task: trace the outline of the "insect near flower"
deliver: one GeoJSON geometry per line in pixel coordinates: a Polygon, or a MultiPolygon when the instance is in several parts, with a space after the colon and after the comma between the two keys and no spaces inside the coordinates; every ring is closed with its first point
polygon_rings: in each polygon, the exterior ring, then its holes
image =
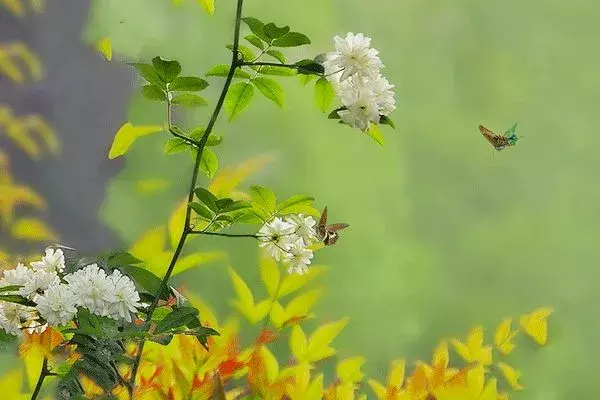
{"type": "Polygon", "coordinates": [[[479,129],[482,134],[494,148],[498,151],[502,150],[507,147],[514,146],[519,138],[516,135],[516,129],[517,125],[516,123],[503,135],[497,134],[480,125],[479,129]]]}
{"type": "Polygon", "coordinates": [[[327,218],[328,210],[326,206],[321,215],[317,229],[317,235],[318,239],[322,241],[326,246],[333,245],[338,241],[339,235],[337,232],[350,226],[345,223],[340,223],[329,225],[327,225],[327,218]]]}

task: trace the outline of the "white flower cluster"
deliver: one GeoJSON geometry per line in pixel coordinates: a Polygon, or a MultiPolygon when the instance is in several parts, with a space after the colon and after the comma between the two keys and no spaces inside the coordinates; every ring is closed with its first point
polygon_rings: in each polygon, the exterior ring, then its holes
{"type": "Polygon", "coordinates": [[[341,101],[344,108],[337,112],[344,123],[367,132],[372,123],[378,124],[382,116],[387,116],[395,109],[394,86],[381,74],[382,62],[378,55],[378,51],[371,47],[371,39],[361,34],[348,33],[345,38],[337,36],[334,38],[336,51],[328,53],[324,62],[325,73],[341,101]]]}
{"type": "Polygon", "coordinates": [[[316,221],[312,217],[299,214],[293,214],[282,218],[276,217],[262,226],[257,235],[260,241],[260,246],[264,248],[275,260],[284,262],[288,267],[288,272],[301,274],[306,273],[314,255],[313,252],[309,247],[318,241],[316,230],[316,221]]]}
{"type": "Polygon", "coordinates": [[[1,295],[18,295],[32,302],[31,306],[13,303],[0,300],[0,327],[8,333],[20,336],[25,329],[28,333],[42,332],[49,326],[64,326],[77,314],[77,307],[84,307],[94,314],[130,322],[140,306],[140,298],[133,281],[116,270],[109,275],[95,264],[89,265],[71,274],[64,275],[65,259],[62,250],[48,248],[41,261],[31,263],[31,268],[19,263],[14,269],[4,271],[4,275],[0,282],[0,288],[15,286],[15,290],[4,290],[1,295]]]}

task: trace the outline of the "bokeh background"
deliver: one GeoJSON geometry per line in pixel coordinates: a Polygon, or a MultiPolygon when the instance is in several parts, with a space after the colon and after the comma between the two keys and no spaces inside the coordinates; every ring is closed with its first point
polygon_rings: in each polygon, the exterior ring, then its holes
{"type": "MultiPolygon", "coordinates": [[[[440,338],[464,335],[471,326],[482,321],[490,332],[501,318],[526,312],[540,305],[553,306],[548,347],[523,346],[512,358],[523,371],[525,389],[516,399],[592,399],[600,393],[595,361],[600,357],[598,303],[600,217],[596,117],[600,101],[599,4],[588,0],[523,2],[518,0],[495,1],[343,0],[247,0],[245,15],[285,24],[312,37],[313,45],[290,53],[299,59],[331,50],[333,35],[359,31],[372,36],[386,66],[386,73],[397,88],[398,109],[393,115],[398,131],[384,129],[387,144],[382,148],[362,134],[329,121],[313,107],[313,92],[293,79],[282,79],[287,94],[284,111],[258,96],[246,113],[231,125],[223,118],[215,129],[226,138],[218,152],[223,166],[259,155],[273,155],[276,160],[249,181],[271,187],[283,198],[296,193],[313,193],[319,206],[329,205],[330,218],[351,224],[336,247],[318,252],[318,263],[331,266],[324,283],[327,295],[317,309],[322,320],[349,316],[352,322],[336,342],[343,355],[365,354],[369,361],[366,370],[377,377],[393,358],[426,359],[440,338]],[[516,147],[496,153],[476,130],[479,123],[502,132],[517,121],[522,139],[516,147]]],[[[164,136],[154,136],[138,141],[126,159],[108,161],[106,156],[116,130],[127,120],[137,123],[162,123],[162,111],[137,93],[134,73],[124,62],[158,56],[180,60],[187,74],[201,74],[214,64],[228,62],[230,55],[224,46],[231,41],[233,0],[218,0],[216,14],[211,18],[192,0],[174,6],[170,0],[123,0],[81,1],[55,0],[47,2],[45,13],[24,20],[0,9],[0,42],[25,41],[45,63],[45,81],[15,86],[0,77],[0,104],[10,104],[17,113],[42,113],[55,129],[63,145],[61,156],[34,163],[4,138],[0,128],[0,143],[10,156],[13,173],[20,180],[36,188],[48,201],[47,218],[64,243],[90,253],[129,245],[151,227],[163,224],[187,189],[189,155],[163,157],[164,136]],[[108,64],[90,44],[107,35],[112,41],[115,60],[108,64]],[[137,182],[150,179],[169,182],[162,191],[139,192],[137,182]]],[[[231,265],[255,285],[259,282],[256,244],[207,238],[197,248],[227,250],[231,258],[180,275],[179,282],[206,298],[222,316],[231,310],[225,299],[232,294],[226,267],[231,265]]],[[[209,108],[176,116],[187,123],[205,123],[209,108]]],[[[214,102],[221,82],[212,78],[209,92],[214,102]]],[[[4,354],[0,360],[4,367],[14,359],[4,354]]],[[[6,234],[0,237],[0,247],[9,246],[6,234]]]]}

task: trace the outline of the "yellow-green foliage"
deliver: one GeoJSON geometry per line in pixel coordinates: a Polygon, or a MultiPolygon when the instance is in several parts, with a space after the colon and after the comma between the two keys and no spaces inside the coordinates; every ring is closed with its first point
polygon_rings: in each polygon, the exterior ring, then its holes
{"type": "Polygon", "coordinates": [[[45,0],[0,0],[0,9],[5,8],[13,14],[19,17],[23,17],[30,11],[37,13],[41,13],[44,9],[45,4],[45,0]]]}

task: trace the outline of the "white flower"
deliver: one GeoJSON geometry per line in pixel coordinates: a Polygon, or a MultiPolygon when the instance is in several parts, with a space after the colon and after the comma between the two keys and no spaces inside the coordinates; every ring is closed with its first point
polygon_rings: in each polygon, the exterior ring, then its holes
{"type": "Polygon", "coordinates": [[[4,329],[9,334],[15,335],[20,337],[24,335],[22,330],[23,324],[27,324],[37,317],[35,310],[30,307],[18,304],[5,302],[0,302],[0,328],[4,329]]]}
{"type": "Polygon", "coordinates": [[[266,250],[275,260],[280,261],[285,255],[290,245],[297,237],[294,233],[295,226],[288,222],[283,221],[281,218],[275,217],[272,221],[264,224],[257,234],[261,242],[259,247],[264,247],[266,250]]]}
{"type": "Polygon", "coordinates": [[[71,274],[66,275],[64,279],[68,282],[71,290],[75,296],[77,305],[85,307],[91,312],[98,315],[106,316],[110,313],[109,306],[113,297],[114,285],[113,281],[109,279],[104,270],[100,269],[96,264],[92,264],[71,274]]]}
{"type": "Polygon", "coordinates": [[[383,64],[378,56],[378,51],[371,48],[371,39],[365,36],[361,33],[355,35],[354,33],[348,33],[344,39],[338,36],[334,37],[336,51],[328,54],[325,64],[326,73],[329,74],[339,71],[343,71],[339,81],[344,81],[350,77],[356,75],[363,77],[377,76],[383,64]]]}
{"type": "Polygon", "coordinates": [[[379,109],[374,92],[365,86],[361,86],[353,85],[353,81],[343,85],[341,94],[342,102],[346,109],[338,111],[338,114],[345,123],[351,126],[365,131],[369,129],[371,122],[375,123],[379,123],[379,109]]]}
{"type": "Polygon", "coordinates": [[[41,316],[43,318],[52,326],[59,326],[64,325],[71,321],[77,312],[75,305],[76,304],[76,300],[75,296],[68,285],[62,284],[56,284],[47,288],[43,295],[41,295],[36,299],[37,305],[37,309],[41,316]]]}
{"type": "Polygon", "coordinates": [[[25,283],[21,289],[18,291],[21,296],[27,297],[33,300],[42,292],[52,285],[58,284],[60,280],[56,272],[48,272],[44,270],[32,270],[32,274],[29,274],[29,279],[25,283]]]}
{"type": "Polygon", "coordinates": [[[108,316],[114,319],[124,319],[128,322],[132,321],[131,315],[137,313],[137,308],[142,305],[139,303],[140,297],[133,282],[129,277],[122,275],[120,271],[114,270],[112,274],[109,278],[113,287],[108,316]]]}
{"type": "Polygon", "coordinates": [[[62,272],[65,267],[65,260],[63,252],[61,249],[57,249],[47,248],[43,257],[41,261],[33,262],[31,264],[32,268],[36,270],[41,270],[49,272],[62,272]]]}
{"type": "Polygon", "coordinates": [[[23,264],[19,263],[16,268],[9,270],[4,270],[4,276],[2,280],[0,280],[0,287],[13,286],[23,286],[32,279],[31,277],[35,272],[29,268],[25,267],[23,264]]]}
{"type": "Polygon", "coordinates": [[[175,289],[174,287],[170,286],[171,291],[175,298],[177,307],[183,306],[187,300],[187,298],[183,296],[180,292],[175,289]]]}
{"type": "Polygon", "coordinates": [[[292,214],[285,217],[285,221],[293,225],[295,234],[303,239],[304,243],[308,246],[319,240],[316,238],[316,227],[317,223],[313,217],[309,216],[305,216],[302,214],[292,214]]]}
{"type": "Polygon", "coordinates": [[[305,274],[308,270],[308,264],[309,266],[314,255],[310,249],[306,248],[304,241],[300,238],[291,245],[285,258],[285,262],[289,265],[288,270],[290,274],[295,272],[299,274],[305,274]]]}
{"type": "Polygon", "coordinates": [[[373,81],[371,85],[374,93],[375,99],[378,109],[378,113],[381,115],[387,116],[396,109],[394,95],[395,97],[394,91],[392,90],[395,86],[391,84],[385,77],[380,76],[373,81]]]}

